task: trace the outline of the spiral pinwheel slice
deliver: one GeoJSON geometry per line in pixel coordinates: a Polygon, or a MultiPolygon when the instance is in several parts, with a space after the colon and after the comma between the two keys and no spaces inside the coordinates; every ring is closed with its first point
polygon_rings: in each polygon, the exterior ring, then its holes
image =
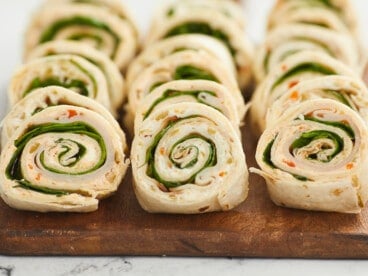
{"type": "Polygon", "coordinates": [[[165,23],[173,18],[177,16],[189,14],[195,11],[200,12],[204,10],[209,10],[215,14],[219,13],[227,17],[238,24],[238,26],[244,29],[245,25],[244,15],[241,8],[239,4],[233,1],[213,0],[181,0],[179,1],[175,1],[162,6],[162,7],[155,15],[152,25],[152,29],[155,29],[155,27],[165,23]]]}
{"type": "Polygon", "coordinates": [[[147,95],[155,88],[167,82],[174,80],[208,80],[220,83],[226,87],[230,92],[235,101],[239,115],[242,118],[245,112],[245,107],[244,100],[238,87],[235,78],[221,62],[204,52],[199,52],[191,50],[184,50],[166,57],[153,64],[142,71],[132,84],[128,92],[129,103],[127,112],[134,115],[142,99],[147,95]]]}
{"type": "Polygon", "coordinates": [[[289,90],[272,104],[267,113],[266,121],[267,127],[273,126],[287,109],[308,100],[326,98],[335,100],[351,108],[359,113],[365,122],[368,122],[368,91],[364,83],[359,78],[355,78],[344,76],[339,76],[326,76],[310,80],[302,81],[289,90]]]}
{"type": "Polygon", "coordinates": [[[35,15],[30,25],[26,35],[25,56],[38,45],[54,40],[75,40],[80,41],[96,48],[110,57],[119,68],[120,70],[124,71],[127,65],[135,54],[137,47],[137,38],[131,24],[116,15],[108,10],[93,5],[73,4],[65,4],[63,5],[47,5],[37,13],[35,15]]]}
{"type": "Polygon", "coordinates": [[[108,91],[106,78],[100,69],[85,59],[75,55],[55,55],[36,59],[20,67],[13,76],[9,87],[8,94],[11,107],[13,105],[36,89],[51,86],[59,86],[70,89],[81,95],[94,99],[113,112],[115,111],[111,106],[108,91]]]}
{"type": "Polygon", "coordinates": [[[175,103],[188,102],[194,102],[203,104],[211,107],[219,111],[227,117],[235,129],[238,130],[240,126],[240,121],[238,113],[236,109],[236,105],[231,94],[226,87],[213,81],[199,80],[180,80],[176,81],[172,81],[158,87],[143,99],[136,114],[134,123],[135,133],[139,131],[141,125],[155,110],[164,106],[169,106],[175,103]]]}
{"type": "Polygon", "coordinates": [[[8,205],[18,209],[45,212],[53,211],[58,212],[85,212],[97,210],[99,200],[109,195],[116,191],[127,169],[127,163],[124,152],[125,145],[120,136],[105,118],[93,111],[83,108],[65,105],[60,105],[45,109],[26,120],[16,131],[2,151],[0,165],[0,177],[1,181],[0,188],[1,196],[8,205]]]}
{"type": "Polygon", "coordinates": [[[304,50],[309,50],[320,51],[329,55],[341,61],[358,72],[360,70],[358,46],[351,36],[321,27],[305,24],[286,24],[274,29],[267,37],[266,41],[259,49],[255,58],[254,71],[257,80],[260,81],[264,79],[268,73],[274,70],[275,66],[284,61],[288,56],[304,50]]]}
{"type": "Polygon", "coordinates": [[[171,19],[166,21],[165,24],[161,24],[153,26],[147,39],[147,45],[151,44],[155,41],[174,36],[185,34],[202,34],[214,37],[225,44],[231,53],[236,66],[239,86],[243,89],[249,85],[252,75],[252,69],[253,45],[248,41],[244,35],[244,31],[239,27],[237,23],[225,15],[219,12],[214,13],[212,10],[194,10],[184,14],[179,14],[171,19]]]}
{"type": "Polygon", "coordinates": [[[116,110],[121,106],[126,96],[124,84],[124,80],[118,68],[106,55],[95,49],[81,42],[61,40],[57,40],[55,41],[51,41],[40,45],[30,52],[27,58],[27,62],[28,62],[37,58],[48,56],[64,54],[69,54],[81,56],[98,67],[104,74],[107,81],[109,96],[112,107],[116,110]]]}
{"type": "Polygon", "coordinates": [[[125,136],[117,122],[112,116],[110,112],[100,104],[93,100],[80,95],[71,90],[56,86],[50,86],[48,87],[36,89],[14,105],[10,111],[5,117],[2,122],[1,141],[1,145],[4,146],[9,139],[19,127],[21,127],[24,121],[41,111],[50,107],[60,105],[69,105],[82,107],[96,112],[103,116],[121,137],[121,140],[125,143],[125,136]]]}
{"type": "Polygon", "coordinates": [[[136,23],[130,11],[127,7],[122,1],[118,0],[47,0],[45,4],[45,8],[47,4],[48,5],[53,5],[53,6],[57,5],[68,4],[81,5],[85,5],[87,4],[97,6],[102,9],[102,7],[107,9],[111,12],[118,15],[121,18],[128,21],[132,26],[135,31],[135,32],[138,37],[138,28],[136,23]]]}
{"type": "Polygon", "coordinates": [[[308,11],[310,15],[306,21],[310,23],[314,22],[316,24],[325,23],[331,19],[325,17],[331,17],[325,13],[322,17],[319,18],[315,16],[317,10],[324,10],[328,13],[334,13],[349,30],[351,33],[355,34],[357,31],[357,18],[356,13],[352,5],[349,0],[330,0],[326,1],[318,0],[278,0],[276,4],[272,10],[269,16],[268,26],[270,29],[281,24],[286,21],[290,20],[290,18],[298,18],[298,16],[294,16],[299,14],[303,11],[308,11]]]}
{"type": "Polygon", "coordinates": [[[127,79],[128,86],[135,80],[142,70],[163,58],[177,52],[185,50],[192,50],[200,52],[203,51],[222,62],[236,77],[236,70],[231,56],[225,45],[216,39],[206,35],[196,34],[185,34],[168,38],[157,42],[151,45],[147,48],[135,59],[132,62],[128,68],[126,77],[127,79]]]}
{"type": "Polygon", "coordinates": [[[300,82],[306,80],[311,80],[321,76],[334,75],[339,75],[348,76],[354,78],[358,78],[357,74],[345,65],[337,60],[323,53],[314,51],[303,51],[292,55],[287,58],[275,68],[273,70],[260,84],[253,95],[252,101],[252,105],[250,110],[255,129],[262,131],[264,130],[266,122],[265,122],[267,110],[275,101],[277,99],[300,82]]]}
{"type": "Polygon", "coordinates": [[[330,211],[348,213],[359,213],[364,206],[368,198],[368,184],[367,180],[368,158],[367,146],[368,132],[366,124],[356,112],[342,103],[328,99],[317,99],[304,102],[289,109],[278,121],[274,126],[266,129],[259,141],[256,153],[256,160],[261,169],[250,170],[259,174],[265,178],[271,199],[278,205],[309,210],[330,211]]]}
{"type": "Polygon", "coordinates": [[[240,140],[227,118],[219,112],[205,105],[196,103],[181,103],[163,107],[154,111],[142,124],[137,132],[133,142],[131,154],[135,193],[142,207],[148,212],[173,213],[199,213],[232,209],[245,200],[248,192],[248,174],[245,157],[240,140]]]}

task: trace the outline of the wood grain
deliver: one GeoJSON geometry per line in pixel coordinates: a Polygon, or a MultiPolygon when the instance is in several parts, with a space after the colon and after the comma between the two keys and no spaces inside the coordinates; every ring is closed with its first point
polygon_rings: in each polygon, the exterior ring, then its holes
{"type": "MultiPolygon", "coordinates": [[[[277,207],[269,199],[263,179],[255,175],[250,175],[250,193],[248,199],[236,209],[228,212],[193,215],[160,215],[147,213],[140,208],[132,190],[131,172],[129,172],[116,195],[101,202],[99,211],[88,214],[43,214],[13,210],[0,201],[0,254],[13,255],[144,255],[203,256],[264,257],[342,258],[368,258],[368,214],[366,209],[359,215],[351,215],[331,213],[309,212],[277,207]]],[[[243,141],[247,155],[248,166],[255,166],[254,153],[256,146],[256,139],[248,127],[243,127],[243,141]]]]}

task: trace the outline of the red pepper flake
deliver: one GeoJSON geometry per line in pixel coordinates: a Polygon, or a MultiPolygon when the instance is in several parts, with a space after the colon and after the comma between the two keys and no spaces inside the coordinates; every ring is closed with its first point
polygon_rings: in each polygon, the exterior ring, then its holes
{"type": "Polygon", "coordinates": [[[288,87],[289,89],[293,87],[299,83],[299,81],[291,81],[288,85],[288,87]]]}
{"type": "Polygon", "coordinates": [[[351,170],[354,166],[354,164],[350,162],[350,164],[349,162],[346,166],[346,169],[351,170]]]}
{"type": "Polygon", "coordinates": [[[74,117],[78,115],[77,111],[73,110],[68,110],[68,118],[70,118],[74,117]]]}
{"type": "Polygon", "coordinates": [[[41,179],[41,175],[42,174],[38,173],[35,179],[38,181],[41,179]]]}
{"type": "Polygon", "coordinates": [[[282,161],[290,167],[296,167],[295,163],[291,161],[287,160],[284,160],[282,161]]]}
{"type": "Polygon", "coordinates": [[[295,90],[296,91],[294,91],[290,94],[289,98],[294,101],[298,99],[299,95],[299,92],[295,90]]]}
{"type": "Polygon", "coordinates": [[[287,70],[287,67],[284,63],[281,67],[282,70],[285,71],[287,70]]]}

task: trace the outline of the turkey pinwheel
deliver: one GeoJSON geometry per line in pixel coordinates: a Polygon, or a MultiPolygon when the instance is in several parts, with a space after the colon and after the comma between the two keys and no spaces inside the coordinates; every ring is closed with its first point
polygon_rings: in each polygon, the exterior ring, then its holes
{"type": "Polygon", "coordinates": [[[14,208],[25,210],[44,212],[87,212],[96,210],[100,199],[107,197],[116,191],[127,169],[127,163],[124,152],[126,146],[121,134],[102,116],[96,112],[80,107],[65,105],[60,105],[47,108],[31,117],[23,123],[9,139],[2,152],[0,163],[0,192],[3,199],[8,205],[14,208]]]}
{"type": "Polygon", "coordinates": [[[348,67],[342,63],[324,53],[311,51],[303,51],[287,57],[284,62],[280,63],[260,84],[253,95],[252,101],[251,112],[252,121],[256,129],[263,131],[265,127],[265,122],[267,110],[273,103],[277,99],[300,82],[306,80],[308,80],[327,75],[342,75],[357,78],[357,75],[348,67]]]}
{"type": "Polygon", "coordinates": [[[254,72],[257,80],[260,81],[264,79],[270,71],[271,73],[277,65],[285,60],[288,56],[304,50],[310,50],[323,52],[341,61],[359,73],[360,68],[358,47],[351,36],[321,27],[305,24],[293,24],[282,25],[268,34],[266,40],[257,52],[254,64],[254,72]]]}
{"type": "Polygon", "coordinates": [[[314,99],[302,103],[289,109],[274,125],[266,129],[259,141],[256,153],[256,159],[261,170],[252,168],[251,171],[259,174],[265,178],[270,196],[273,201],[277,205],[308,210],[330,211],[348,213],[359,213],[364,206],[368,198],[368,177],[367,173],[368,167],[368,134],[367,125],[357,113],[347,106],[337,101],[329,99],[314,99]]]}
{"type": "Polygon", "coordinates": [[[211,10],[202,9],[204,10],[195,10],[173,17],[162,24],[154,25],[149,34],[146,45],[150,45],[155,41],[174,36],[186,34],[204,34],[215,38],[222,42],[226,45],[232,56],[236,66],[239,86],[243,89],[249,85],[252,74],[252,65],[253,47],[244,35],[244,30],[233,20],[220,12],[215,12],[211,10]]]}
{"type": "Polygon", "coordinates": [[[157,109],[163,106],[169,106],[175,103],[188,102],[197,102],[212,107],[225,115],[229,120],[236,130],[239,129],[241,121],[240,120],[233,97],[228,89],[224,86],[213,81],[199,80],[180,80],[176,81],[172,81],[156,88],[142,100],[136,113],[134,124],[135,134],[139,130],[142,123],[145,120],[157,109]]]}
{"type": "Polygon", "coordinates": [[[355,78],[344,76],[332,75],[334,76],[326,76],[300,82],[275,101],[271,106],[267,113],[266,122],[267,127],[274,125],[286,110],[291,107],[299,104],[304,101],[312,99],[325,98],[336,100],[358,112],[362,117],[364,121],[368,122],[368,91],[364,83],[359,78],[355,78]]]}
{"type": "Polygon", "coordinates": [[[119,68],[123,72],[135,54],[137,47],[137,38],[131,24],[105,9],[96,6],[85,4],[66,4],[64,5],[47,5],[35,14],[26,34],[25,57],[27,57],[28,53],[38,45],[54,40],[74,40],[83,42],[96,48],[110,57],[119,68]]]}
{"type": "Polygon", "coordinates": [[[37,58],[55,55],[66,54],[78,55],[86,59],[98,67],[104,74],[107,81],[110,101],[112,106],[116,111],[121,105],[125,98],[124,80],[118,68],[107,56],[99,51],[80,42],[72,41],[57,40],[41,44],[28,54],[27,62],[28,62],[37,58]]]}
{"type": "Polygon", "coordinates": [[[81,95],[91,98],[97,101],[113,112],[115,111],[111,106],[108,91],[107,82],[105,76],[99,68],[83,58],[75,55],[57,55],[53,56],[49,56],[36,59],[20,67],[13,76],[8,90],[8,94],[11,107],[13,105],[36,89],[51,86],[59,86],[70,89],[81,95]]]}
{"type": "Polygon", "coordinates": [[[185,35],[180,35],[168,38],[157,42],[151,45],[147,48],[135,59],[132,62],[128,68],[126,77],[127,79],[128,86],[134,81],[145,68],[165,57],[177,52],[190,49],[200,52],[203,51],[209,54],[220,61],[236,76],[235,66],[231,56],[224,44],[209,36],[198,34],[187,34],[185,35]]]}
{"type": "MultiPolygon", "coordinates": [[[[120,127],[109,111],[97,102],[93,100],[80,95],[71,90],[56,86],[48,86],[50,87],[40,88],[29,94],[14,105],[10,111],[5,117],[2,122],[1,145],[4,146],[9,139],[18,128],[23,124],[25,120],[33,116],[44,109],[54,106],[61,105],[69,105],[82,107],[96,112],[103,116],[118,133],[123,134],[120,130],[120,127]]],[[[125,144],[125,135],[121,137],[125,144]]]]}
{"type": "Polygon", "coordinates": [[[185,213],[189,214],[233,209],[246,199],[248,191],[248,174],[245,157],[240,140],[234,129],[226,117],[216,110],[205,105],[196,103],[179,103],[157,109],[143,122],[137,132],[133,142],[131,155],[134,180],[134,189],[137,197],[142,207],[149,212],[172,213],[185,213]]]}
{"type": "Polygon", "coordinates": [[[135,114],[136,111],[142,99],[147,95],[155,88],[167,82],[174,80],[208,80],[220,83],[226,87],[231,93],[236,103],[237,109],[240,117],[243,117],[245,110],[244,100],[238,87],[235,78],[223,64],[216,59],[204,52],[199,52],[192,50],[185,50],[173,54],[162,59],[153,64],[142,71],[132,84],[128,92],[129,103],[128,104],[128,113],[135,114]]]}

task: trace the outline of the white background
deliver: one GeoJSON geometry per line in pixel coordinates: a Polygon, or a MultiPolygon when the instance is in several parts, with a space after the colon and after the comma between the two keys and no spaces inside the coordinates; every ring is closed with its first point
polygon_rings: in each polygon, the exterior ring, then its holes
{"type": "MultiPolygon", "coordinates": [[[[343,261],[331,260],[293,260],[202,258],[127,257],[95,258],[78,257],[74,258],[64,257],[10,257],[0,256],[0,275],[9,275],[7,269],[11,270],[11,275],[104,275],[199,275],[273,275],[273,276],[294,274],[299,276],[324,275],[347,275],[351,276],[358,275],[368,275],[368,261],[359,260],[347,260],[343,261]]],[[[28,22],[32,13],[42,1],[40,0],[1,0],[0,9],[0,93],[0,119],[5,115],[7,103],[6,88],[13,72],[21,63],[23,36],[28,22]]],[[[246,16],[247,26],[247,34],[253,42],[257,43],[261,42],[264,36],[264,26],[267,14],[274,0],[243,0],[246,16]]],[[[122,0],[130,7],[133,14],[137,20],[142,31],[146,30],[155,7],[162,1],[152,0],[122,0]]],[[[356,8],[361,23],[362,39],[365,45],[368,45],[368,0],[352,0],[356,8]]]]}

